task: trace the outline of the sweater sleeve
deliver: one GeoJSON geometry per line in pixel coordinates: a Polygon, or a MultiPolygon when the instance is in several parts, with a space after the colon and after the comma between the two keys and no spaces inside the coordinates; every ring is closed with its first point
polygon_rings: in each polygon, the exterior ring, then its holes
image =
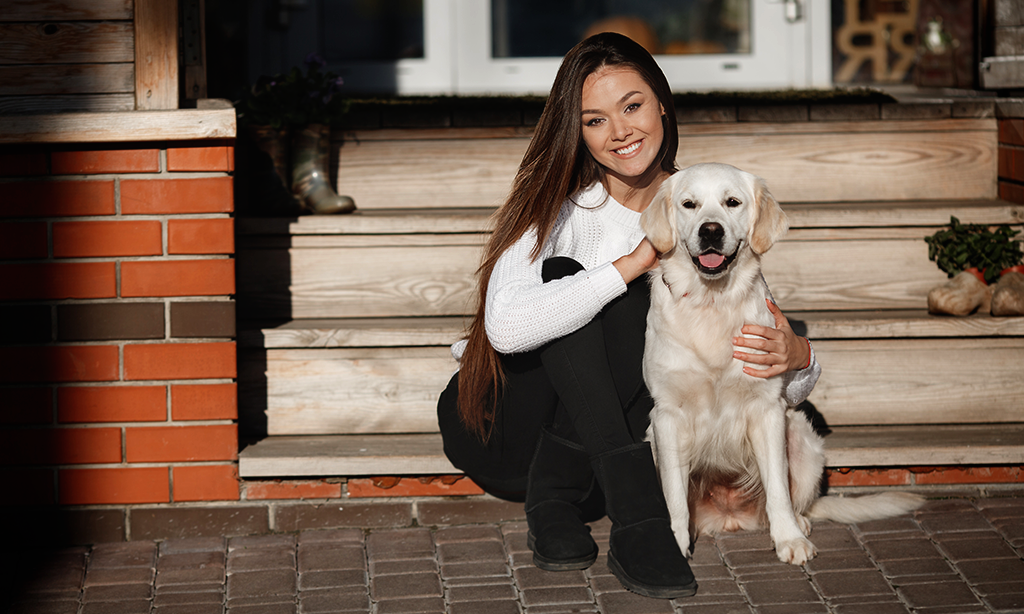
{"type": "Polygon", "coordinates": [[[597,315],[608,302],[625,292],[626,284],[612,263],[608,262],[568,277],[543,283],[541,271],[545,254],[531,262],[530,254],[536,242],[536,233],[531,230],[499,257],[489,280],[485,311],[485,329],[492,345],[499,353],[512,353],[528,351],[581,328],[597,315]]]}
{"type": "Polygon", "coordinates": [[[812,345],[811,348],[810,364],[802,370],[789,372],[784,375],[784,387],[783,394],[789,406],[795,406],[806,400],[812,391],[821,373],[821,368],[815,357],[812,345]]]}

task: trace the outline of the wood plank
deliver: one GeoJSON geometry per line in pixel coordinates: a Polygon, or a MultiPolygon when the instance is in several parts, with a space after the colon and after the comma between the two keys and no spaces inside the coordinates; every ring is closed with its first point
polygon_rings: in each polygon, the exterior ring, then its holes
{"type": "Polygon", "coordinates": [[[85,64],[133,62],[134,31],[131,22],[49,22],[43,23],[0,23],[0,40],[5,41],[0,47],[0,64],[85,64]]]}
{"type": "Polygon", "coordinates": [[[14,116],[0,116],[0,144],[39,143],[73,143],[193,140],[234,138],[237,132],[234,109],[181,109],[183,110],[116,113],[80,113],[14,116]]]}
{"type": "Polygon", "coordinates": [[[62,20],[70,21],[81,20],[132,20],[134,0],[5,0],[1,19],[8,22],[21,21],[49,21],[58,16],[62,20]]]}
{"type": "Polygon", "coordinates": [[[488,231],[490,227],[490,218],[496,208],[468,208],[462,209],[442,208],[432,209],[416,208],[412,209],[358,209],[351,214],[340,216],[303,216],[296,218],[239,218],[236,223],[236,231],[240,236],[253,235],[275,235],[282,236],[356,234],[366,234],[370,235],[476,233],[488,231]]]}
{"type": "MultiPolygon", "coordinates": [[[[17,119],[29,118],[30,123],[18,126],[15,130],[35,127],[33,119],[39,114],[94,113],[118,113],[134,110],[135,98],[133,93],[119,94],[50,95],[42,96],[16,96],[0,97],[0,126],[13,125],[17,119]]],[[[56,142],[51,139],[59,139],[62,135],[45,134],[32,137],[48,140],[34,140],[30,142],[56,142]]],[[[17,135],[10,135],[0,132],[0,143],[20,142],[17,135]]]]}
{"type": "Polygon", "coordinates": [[[930,316],[925,309],[914,310],[857,311],[802,312],[794,311],[786,314],[796,332],[815,341],[824,339],[909,338],[940,337],[979,337],[1024,336],[1024,317],[993,317],[986,313],[963,317],[930,316]]]}
{"type": "MultiPolygon", "coordinates": [[[[833,201],[921,200],[923,196],[945,199],[995,199],[997,138],[994,120],[963,120],[955,125],[986,128],[962,131],[930,129],[931,122],[884,122],[880,124],[908,124],[898,130],[841,132],[832,122],[833,132],[795,132],[699,133],[682,137],[677,161],[681,167],[701,162],[716,161],[733,164],[765,178],[777,199],[789,203],[811,203],[833,201]],[[917,132],[906,130],[910,124],[921,128],[917,132]]],[[[340,147],[338,174],[339,190],[352,196],[363,209],[496,206],[504,200],[529,139],[495,138],[466,140],[361,141],[340,147]]],[[[933,122],[938,127],[949,125],[945,121],[933,122]]]]}
{"type": "MultiPolygon", "coordinates": [[[[390,475],[437,475],[461,473],[444,457],[442,440],[439,433],[414,434],[299,436],[272,436],[246,447],[239,455],[239,471],[242,478],[267,477],[390,475]]],[[[826,466],[831,468],[971,465],[1024,463],[1024,424],[993,425],[850,427],[835,428],[825,439],[826,466]]]]}
{"type": "Polygon", "coordinates": [[[266,358],[267,404],[266,412],[268,433],[272,435],[287,434],[433,432],[437,430],[436,399],[457,367],[447,348],[421,348],[290,350],[269,350],[266,358]]]}
{"type": "Polygon", "coordinates": [[[998,425],[936,425],[849,427],[838,428],[825,437],[826,464],[830,467],[927,466],[993,464],[1013,464],[1024,463],[1024,425],[1018,424],[998,425]]]}
{"type": "Polygon", "coordinates": [[[825,417],[829,425],[914,424],[1024,422],[1024,338],[988,338],[968,339],[931,339],[824,340],[815,342],[815,354],[824,371],[809,399],[825,417]]]}
{"type": "Polygon", "coordinates": [[[20,66],[0,66],[0,96],[25,95],[80,94],[134,92],[134,65],[129,63],[50,65],[20,66]]]}
{"type": "Polygon", "coordinates": [[[419,318],[364,318],[295,320],[279,326],[253,331],[239,331],[239,342],[241,346],[273,349],[296,348],[333,348],[435,346],[448,347],[462,336],[468,322],[466,317],[423,317],[419,318]]]}
{"type": "Polygon", "coordinates": [[[881,201],[857,203],[784,203],[783,207],[789,217],[791,229],[821,229],[840,234],[849,228],[862,227],[882,228],[895,227],[933,227],[947,225],[951,216],[955,216],[965,223],[994,224],[1024,224],[1024,205],[998,200],[939,200],[933,201],[908,200],[904,201],[881,201]]]}
{"type": "Polygon", "coordinates": [[[136,66],[136,110],[165,110],[178,108],[178,0],[135,0],[134,45],[134,59],[136,66]]]}
{"type": "Polygon", "coordinates": [[[443,444],[439,434],[394,435],[308,436],[299,437],[281,436],[270,437],[246,447],[239,455],[239,472],[242,477],[399,475],[438,475],[463,473],[453,467],[443,453],[443,444]]]}

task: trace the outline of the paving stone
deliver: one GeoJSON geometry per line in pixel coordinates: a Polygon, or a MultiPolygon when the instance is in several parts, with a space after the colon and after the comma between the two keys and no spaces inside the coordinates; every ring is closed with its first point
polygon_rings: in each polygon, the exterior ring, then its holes
{"type": "Polygon", "coordinates": [[[328,543],[345,542],[350,544],[355,543],[363,543],[364,539],[364,532],[360,529],[332,529],[304,530],[299,533],[298,542],[303,545],[328,543]]]}
{"type": "Polygon", "coordinates": [[[968,614],[988,612],[988,609],[982,604],[970,606],[965,605],[953,606],[942,606],[930,608],[919,608],[914,610],[914,614],[968,614]]]}
{"type": "Polygon", "coordinates": [[[227,572],[249,571],[282,568],[286,568],[292,570],[296,570],[296,557],[294,551],[287,551],[269,550],[258,556],[233,556],[228,558],[227,567],[227,572]]]}
{"type": "Polygon", "coordinates": [[[167,593],[157,592],[154,598],[154,606],[160,606],[181,605],[211,603],[222,604],[224,601],[223,591],[215,592],[199,592],[167,593]]]}
{"type": "Polygon", "coordinates": [[[452,543],[439,545],[437,549],[438,560],[442,565],[465,562],[493,562],[506,560],[506,554],[501,543],[485,541],[483,542],[472,542],[452,543]]]}
{"type": "Polygon", "coordinates": [[[525,519],[525,514],[522,503],[518,503],[485,498],[481,498],[472,502],[456,500],[425,501],[417,504],[417,517],[420,524],[426,526],[445,526],[463,524],[475,524],[525,519]]]}
{"type": "Polygon", "coordinates": [[[8,614],[77,614],[79,610],[80,604],[76,598],[75,600],[38,600],[24,601],[11,605],[8,614]]]}
{"type": "Polygon", "coordinates": [[[429,529],[404,529],[392,531],[381,531],[375,532],[366,537],[366,550],[368,557],[372,560],[398,560],[416,558],[432,557],[434,552],[434,543],[429,529]]]}
{"type": "Polygon", "coordinates": [[[89,555],[89,568],[128,567],[153,567],[157,551],[157,545],[151,542],[130,542],[123,544],[105,544],[96,546],[89,555]]]}
{"type": "Polygon", "coordinates": [[[956,561],[955,565],[967,580],[972,584],[1000,582],[1019,582],[1024,583],[1024,561],[1017,559],[992,559],[994,560],[956,561]]]}
{"type": "Polygon", "coordinates": [[[227,594],[230,599],[245,597],[261,597],[273,595],[294,595],[296,591],[296,575],[293,570],[279,569],[277,570],[270,570],[234,573],[227,576],[227,594]]]}
{"type": "Polygon", "coordinates": [[[990,537],[977,537],[970,539],[959,540],[945,539],[940,542],[940,548],[952,559],[959,561],[977,559],[1012,558],[1019,558],[1015,551],[1001,538],[990,533],[990,537]]]}
{"type": "Polygon", "coordinates": [[[807,576],[801,567],[780,564],[779,566],[740,567],[730,569],[731,573],[740,581],[792,580],[806,580],[807,576]]]}
{"type": "Polygon", "coordinates": [[[518,586],[523,589],[582,586],[586,586],[587,581],[583,571],[565,571],[557,572],[544,570],[534,567],[523,567],[512,572],[518,586]]]}
{"type": "Polygon", "coordinates": [[[518,552],[509,554],[509,561],[512,568],[534,567],[533,556],[533,552],[518,552]]]}
{"type": "Polygon", "coordinates": [[[585,587],[559,587],[555,588],[538,588],[521,590],[522,602],[524,606],[529,607],[535,605],[581,603],[593,603],[593,597],[589,589],[585,587]]]}
{"type": "Polygon", "coordinates": [[[375,600],[416,598],[421,597],[443,596],[443,592],[440,579],[436,574],[429,573],[388,576],[370,577],[370,592],[375,600]]]}
{"type": "Polygon", "coordinates": [[[510,584],[493,584],[487,585],[452,587],[448,589],[447,594],[449,603],[462,602],[473,602],[510,600],[515,601],[517,594],[515,588],[510,584]]]}
{"type": "Polygon", "coordinates": [[[532,553],[527,544],[528,539],[526,533],[513,533],[511,534],[506,534],[504,540],[506,551],[510,553],[532,553]]]}
{"type": "Polygon", "coordinates": [[[301,572],[314,571],[354,569],[365,570],[367,566],[363,547],[346,545],[327,549],[305,549],[300,546],[298,554],[298,568],[301,572]]]}
{"type": "Polygon", "coordinates": [[[142,567],[126,567],[122,568],[90,568],[85,576],[84,582],[85,586],[124,584],[152,583],[155,573],[155,569],[142,567]]]}
{"type": "Polygon", "coordinates": [[[296,614],[298,606],[294,603],[271,603],[269,604],[258,604],[240,605],[233,607],[228,606],[230,614],[296,614]]]}
{"type": "Polygon", "coordinates": [[[828,614],[829,610],[825,604],[821,603],[800,603],[796,604],[776,604],[757,607],[758,614],[828,614]]]}
{"type": "Polygon", "coordinates": [[[184,585],[212,583],[222,584],[226,573],[222,567],[209,567],[199,569],[180,569],[158,570],[155,583],[158,588],[174,585],[184,585]]]}
{"type": "MultiPolygon", "coordinates": [[[[485,612],[488,614],[520,614],[520,609],[517,601],[503,601],[464,602],[450,603],[448,611],[451,614],[480,614],[485,612]]],[[[527,614],[533,614],[533,610],[529,610],[527,614]]],[[[583,612],[588,610],[577,610],[583,612]]]]}
{"type": "Polygon", "coordinates": [[[878,570],[862,571],[855,571],[845,570],[816,573],[812,578],[820,593],[826,599],[837,597],[855,595],[892,594],[893,590],[878,570]]]}
{"type": "Polygon", "coordinates": [[[715,541],[702,538],[696,542],[690,561],[691,566],[702,565],[721,565],[723,562],[721,553],[717,544],[715,541]]]}
{"type": "Polygon", "coordinates": [[[705,579],[731,579],[732,576],[728,568],[722,563],[717,565],[691,565],[691,569],[698,581],[705,579]]]}
{"type": "Polygon", "coordinates": [[[330,589],[303,591],[299,596],[300,609],[304,612],[333,612],[351,610],[359,610],[368,611],[370,606],[370,600],[364,587],[358,587],[360,590],[346,589],[330,589]]]}
{"type": "Polygon", "coordinates": [[[445,605],[444,600],[439,597],[427,598],[404,599],[381,601],[376,604],[376,614],[445,614],[445,605]]]}
{"type": "Polygon", "coordinates": [[[296,536],[289,534],[262,535],[233,537],[228,540],[228,549],[229,553],[235,554],[239,551],[260,550],[267,548],[277,548],[294,547],[297,542],[296,536]]]}
{"type": "Polygon", "coordinates": [[[225,610],[223,604],[212,604],[205,603],[201,604],[173,605],[154,607],[152,614],[222,614],[225,610]]]}
{"type": "Polygon", "coordinates": [[[51,594],[60,593],[72,593],[77,595],[83,585],[84,577],[86,572],[84,568],[69,568],[60,570],[49,569],[40,571],[22,585],[24,592],[31,593],[51,594]]]}
{"type": "Polygon", "coordinates": [[[149,583],[144,584],[128,584],[106,585],[87,587],[83,592],[82,599],[83,603],[103,602],[112,601],[128,601],[146,599],[152,598],[153,588],[149,583]]]}
{"type": "Polygon", "coordinates": [[[909,517],[903,516],[894,518],[865,522],[854,525],[855,530],[859,533],[865,535],[884,533],[898,533],[913,532],[920,533],[921,529],[913,519],[909,517]]]}
{"type": "Polygon", "coordinates": [[[999,532],[1013,547],[1018,548],[1024,547],[1024,517],[1011,519],[996,519],[992,521],[999,532]]]}
{"type": "Polygon", "coordinates": [[[940,558],[941,556],[932,543],[926,539],[915,538],[911,539],[895,539],[865,542],[865,548],[876,561],[923,558],[940,558]]]}
{"type": "Polygon", "coordinates": [[[292,532],[313,529],[364,528],[372,529],[411,526],[413,517],[411,502],[394,502],[352,503],[347,501],[343,504],[333,503],[323,505],[304,503],[289,505],[281,505],[274,507],[275,527],[281,532],[292,532]]]}
{"type": "Polygon", "coordinates": [[[1020,593],[1024,592],[1024,585],[1020,582],[993,582],[991,583],[979,583],[973,587],[976,592],[983,596],[1002,594],[1007,594],[1020,593]]]}
{"type": "Polygon", "coordinates": [[[731,552],[723,552],[723,558],[726,564],[730,567],[747,567],[756,566],[761,567],[765,566],[774,567],[788,564],[780,561],[774,550],[739,550],[731,552]]]}
{"type": "MultiPolygon", "coordinates": [[[[437,530],[434,534],[433,539],[434,543],[441,544],[455,542],[474,541],[493,540],[502,541],[503,537],[502,532],[495,527],[482,525],[480,526],[465,526],[442,528],[437,530]]],[[[525,541],[525,532],[515,534],[522,535],[525,541]]]]}
{"type": "Polygon", "coordinates": [[[298,575],[298,584],[299,590],[319,589],[352,586],[366,587],[366,573],[362,570],[354,569],[352,570],[334,570],[305,572],[298,575]]]}
{"type": "Polygon", "coordinates": [[[1010,611],[1017,612],[1024,611],[1024,591],[1017,593],[1009,593],[985,596],[983,599],[993,610],[1002,611],[1010,611]]]}
{"type": "Polygon", "coordinates": [[[526,614],[572,614],[594,612],[598,612],[596,604],[550,604],[548,605],[540,605],[534,606],[525,610],[526,614]]]}
{"type": "Polygon", "coordinates": [[[912,584],[925,584],[949,582],[962,582],[962,579],[954,572],[949,572],[926,575],[893,576],[888,578],[889,583],[894,586],[904,586],[912,584]]]}
{"type": "Polygon", "coordinates": [[[176,569],[182,569],[225,568],[225,556],[223,552],[215,552],[196,552],[167,554],[160,556],[157,565],[158,571],[162,571],[176,569]]]}
{"type": "Polygon", "coordinates": [[[84,603],[80,611],[81,614],[150,614],[151,610],[151,605],[149,600],[135,600],[133,601],[101,602],[84,603]]]}
{"type": "Polygon", "coordinates": [[[935,513],[921,514],[917,516],[918,523],[927,531],[931,533],[942,532],[950,533],[983,530],[991,530],[991,525],[981,513],[973,511],[969,512],[935,513]]]}
{"type": "Polygon", "coordinates": [[[407,573],[429,572],[438,573],[438,567],[437,562],[432,558],[417,559],[392,561],[379,561],[369,560],[369,568],[372,575],[391,575],[407,573]]]}
{"type": "Polygon", "coordinates": [[[168,539],[160,543],[159,549],[160,555],[205,552],[222,552],[226,550],[226,539],[223,537],[196,537],[194,538],[182,538],[168,539]]]}
{"type": "Polygon", "coordinates": [[[918,584],[901,586],[896,589],[904,601],[913,608],[943,607],[981,604],[968,586],[958,581],[940,583],[918,584]]]}
{"type": "MultiPolygon", "coordinates": [[[[601,594],[611,592],[623,592],[627,590],[615,576],[607,575],[591,577],[589,584],[592,591],[596,594],[601,594]]],[[[698,583],[701,590],[703,589],[703,585],[702,581],[698,579],[698,583]]]]}
{"type": "Polygon", "coordinates": [[[612,612],[626,614],[670,614],[675,611],[670,600],[648,598],[629,592],[622,593],[608,593],[597,596],[597,603],[602,612],[612,612]]]}
{"type": "Polygon", "coordinates": [[[688,602],[679,604],[679,611],[685,614],[751,614],[752,610],[746,603],[732,603],[704,604],[695,602],[691,603],[688,602]]]}
{"type": "Polygon", "coordinates": [[[810,537],[811,540],[820,552],[834,550],[839,550],[860,549],[860,545],[850,530],[845,527],[830,527],[826,528],[815,528],[810,537]]]}
{"type": "Polygon", "coordinates": [[[447,580],[455,578],[498,577],[507,577],[511,575],[511,571],[505,562],[501,561],[482,561],[480,562],[448,563],[441,563],[440,568],[441,577],[447,580]]]}
{"type": "Polygon", "coordinates": [[[821,599],[808,579],[803,580],[756,580],[743,582],[743,587],[747,594],[751,604],[759,608],[764,605],[775,604],[820,602],[821,599]]]}
{"type": "Polygon", "coordinates": [[[730,579],[710,580],[698,579],[698,594],[705,596],[742,595],[739,586],[735,581],[730,579]]]}
{"type": "Polygon", "coordinates": [[[884,560],[878,562],[878,566],[886,576],[893,577],[904,577],[918,575],[940,574],[947,573],[954,573],[952,568],[946,560],[940,557],[935,558],[892,560],[884,560]]]}
{"type": "Polygon", "coordinates": [[[723,553],[746,550],[773,550],[774,548],[770,535],[766,532],[740,532],[720,535],[716,541],[718,549],[723,553]]]}
{"type": "Polygon", "coordinates": [[[899,598],[892,590],[887,594],[865,595],[856,595],[833,597],[828,598],[828,602],[831,606],[844,605],[869,604],[900,603],[899,598]]]}
{"type": "Polygon", "coordinates": [[[512,581],[510,576],[489,576],[485,577],[477,577],[449,578],[444,580],[444,586],[449,588],[457,586],[473,586],[497,584],[507,584],[512,581]]]}
{"type": "Polygon", "coordinates": [[[833,550],[820,552],[817,556],[806,564],[806,569],[812,573],[827,571],[848,570],[873,570],[877,568],[874,563],[862,550],[833,550]]]}

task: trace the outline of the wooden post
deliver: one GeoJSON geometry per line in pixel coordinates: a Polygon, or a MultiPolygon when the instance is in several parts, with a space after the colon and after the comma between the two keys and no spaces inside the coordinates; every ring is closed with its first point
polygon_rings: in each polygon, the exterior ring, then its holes
{"type": "Polygon", "coordinates": [[[136,110],[178,109],[178,0],[135,0],[135,88],[136,110]]]}

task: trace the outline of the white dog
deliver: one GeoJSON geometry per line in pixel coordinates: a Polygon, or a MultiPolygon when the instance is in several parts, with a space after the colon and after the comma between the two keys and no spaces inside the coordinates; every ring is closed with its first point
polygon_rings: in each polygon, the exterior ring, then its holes
{"type": "Polygon", "coordinates": [[[920,497],[901,492],[854,498],[818,497],[824,465],[823,443],[803,413],[789,409],[782,392],[786,377],[756,378],[742,372],[745,364],[734,358],[732,340],[746,323],[775,327],[775,320],[765,301],[771,298],[760,271],[760,257],[789,229],[786,216],[761,179],[727,164],[701,164],[679,171],[666,181],[641,219],[643,230],[662,257],[659,268],[651,272],[651,307],[647,324],[644,375],[655,403],[648,430],[677,540],[683,552],[691,552],[691,535],[768,527],[780,560],[801,565],[817,553],[809,539],[811,518],[855,522],[907,513],[920,505],[920,497]]]}

